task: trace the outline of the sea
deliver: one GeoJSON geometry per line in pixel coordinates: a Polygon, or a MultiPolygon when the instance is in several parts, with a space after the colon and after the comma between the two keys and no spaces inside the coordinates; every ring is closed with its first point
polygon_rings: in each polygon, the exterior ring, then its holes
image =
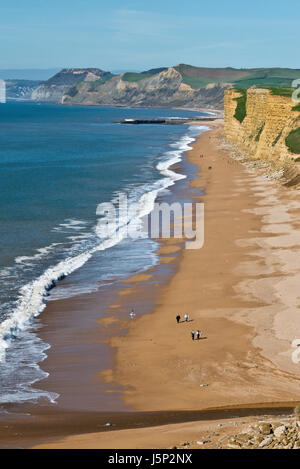
{"type": "Polygon", "coordinates": [[[156,265],[158,261],[156,241],[144,236],[133,239],[127,236],[129,224],[138,225],[141,219],[152,211],[156,198],[170,191],[175,184],[187,176],[171,170],[174,164],[179,163],[195,138],[206,127],[178,125],[123,125],[116,122],[123,119],[190,118],[205,114],[187,110],[108,108],[81,106],[65,106],[46,103],[12,102],[0,105],[0,380],[0,405],[44,400],[55,402],[59,394],[42,390],[42,380],[48,375],[43,369],[43,362],[51,345],[42,341],[39,336],[39,325],[35,319],[42,314],[47,302],[100,290],[102,285],[109,285],[156,265]],[[105,236],[99,237],[99,204],[117,205],[120,194],[125,195],[129,206],[134,208],[112,229],[108,229],[105,236]],[[59,282],[72,274],[72,282],[59,282]]]}

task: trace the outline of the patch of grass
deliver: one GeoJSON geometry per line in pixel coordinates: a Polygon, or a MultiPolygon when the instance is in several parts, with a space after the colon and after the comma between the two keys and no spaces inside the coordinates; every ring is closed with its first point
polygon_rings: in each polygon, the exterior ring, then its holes
{"type": "Polygon", "coordinates": [[[141,72],[141,74],[151,75],[155,75],[167,70],[167,67],[163,67],[159,68],[156,68],[141,72]]]}
{"type": "Polygon", "coordinates": [[[289,135],[287,136],[286,140],[286,144],[290,152],[296,154],[300,154],[300,127],[295,130],[291,131],[289,135]]]}
{"type": "Polygon", "coordinates": [[[300,104],[297,105],[291,109],[294,111],[296,111],[300,112],[300,104]]]}
{"type": "Polygon", "coordinates": [[[295,90],[294,88],[288,88],[270,87],[265,87],[270,90],[273,96],[274,95],[279,96],[292,98],[292,95],[295,90]]]}
{"type": "Polygon", "coordinates": [[[153,76],[153,74],[145,73],[140,73],[128,72],[123,75],[122,80],[128,82],[138,82],[142,80],[144,80],[153,76]]]}
{"type": "Polygon", "coordinates": [[[296,158],[294,161],[297,163],[299,163],[300,161],[300,157],[296,158]]]}
{"type": "Polygon", "coordinates": [[[265,126],[265,123],[263,123],[263,124],[259,130],[259,131],[255,139],[256,142],[257,140],[257,143],[260,139],[260,138],[265,126]]]}
{"type": "Polygon", "coordinates": [[[249,88],[255,85],[256,87],[263,88],[288,88],[292,81],[288,78],[284,79],[284,78],[277,77],[261,76],[251,76],[248,78],[235,81],[235,86],[238,86],[240,88],[249,88]]]}
{"type": "Polygon", "coordinates": [[[182,75],[182,80],[184,84],[188,85],[195,90],[203,88],[209,84],[210,83],[212,83],[212,79],[200,77],[196,77],[184,75],[182,75]]]}
{"type": "Polygon", "coordinates": [[[236,89],[237,92],[241,93],[241,96],[237,98],[234,98],[235,101],[237,101],[237,105],[236,110],[234,116],[241,124],[243,122],[246,116],[247,93],[248,92],[244,89],[236,89]]]}

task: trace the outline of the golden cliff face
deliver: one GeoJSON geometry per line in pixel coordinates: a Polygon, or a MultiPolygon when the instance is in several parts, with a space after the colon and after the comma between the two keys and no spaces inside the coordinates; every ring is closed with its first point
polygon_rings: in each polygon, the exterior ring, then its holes
{"type": "Polygon", "coordinates": [[[253,158],[270,160],[274,162],[276,166],[283,166],[291,164],[300,156],[290,152],[286,145],[286,139],[290,132],[300,127],[300,112],[291,110],[295,105],[291,98],[274,95],[270,90],[253,88],[247,91],[246,116],[241,124],[235,117],[237,103],[236,98],[243,96],[236,90],[232,89],[225,91],[224,113],[225,111],[225,136],[228,141],[236,144],[242,150],[250,154],[253,158]]]}

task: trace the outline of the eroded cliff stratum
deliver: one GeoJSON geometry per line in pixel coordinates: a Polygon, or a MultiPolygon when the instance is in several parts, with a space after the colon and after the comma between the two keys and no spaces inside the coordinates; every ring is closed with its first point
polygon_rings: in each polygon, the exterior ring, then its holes
{"type": "Polygon", "coordinates": [[[296,184],[300,183],[300,106],[295,103],[292,98],[292,90],[264,89],[251,88],[247,90],[230,89],[225,91],[224,108],[225,120],[224,124],[226,140],[237,145],[239,149],[245,152],[253,158],[268,160],[276,167],[284,169],[286,178],[296,184]]]}

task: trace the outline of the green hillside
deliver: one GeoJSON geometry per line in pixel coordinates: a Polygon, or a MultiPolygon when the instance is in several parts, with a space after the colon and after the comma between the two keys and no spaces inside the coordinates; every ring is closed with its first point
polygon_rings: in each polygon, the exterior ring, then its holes
{"type": "Polygon", "coordinates": [[[289,88],[293,80],[300,77],[300,70],[283,68],[243,69],[235,69],[230,67],[226,68],[203,68],[190,66],[190,65],[181,64],[174,67],[183,76],[183,82],[189,85],[194,89],[198,89],[203,87],[210,83],[218,82],[219,83],[231,83],[235,85],[239,88],[248,88],[254,85],[263,87],[264,86],[282,87],[289,88]]]}
{"type": "Polygon", "coordinates": [[[92,82],[90,82],[90,86],[89,91],[93,91],[97,90],[98,86],[103,84],[105,83],[113,77],[114,75],[109,72],[107,72],[98,80],[96,80],[92,82]]]}
{"type": "MultiPolygon", "coordinates": [[[[231,67],[223,68],[215,68],[199,67],[183,64],[179,64],[174,67],[182,76],[183,82],[196,90],[204,87],[211,83],[229,83],[234,85],[238,88],[246,89],[254,85],[261,87],[290,88],[293,80],[300,77],[300,70],[295,69],[279,68],[245,69],[236,69],[231,67]]],[[[123,81],[132,82],[138,82],[147,79],[154,75],[159,74],[168,68],[158,68],[138,73],[125,73],[122,78],[123,81]]]]}
{"type": "Polygon", "coordinates": [[[128,82],[138,82],[145,79],[150,78],[152,75],[145,72],[139,73],[131,72],[127,72],[122,76],[122,80],[128,82]]]}

